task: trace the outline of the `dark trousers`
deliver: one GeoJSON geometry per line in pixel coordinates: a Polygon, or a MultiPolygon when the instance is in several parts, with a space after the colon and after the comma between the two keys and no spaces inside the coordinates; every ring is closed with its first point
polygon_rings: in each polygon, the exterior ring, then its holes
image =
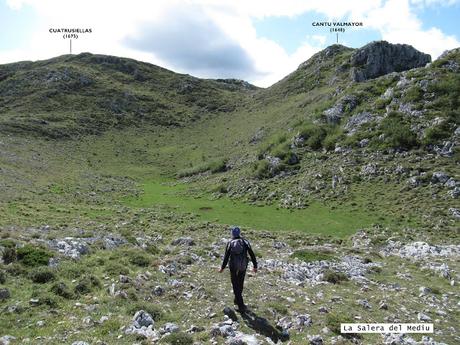
{"type": "Polygon", "coordinates": [[[231,280],[235,297],[234,302],[240,307],[244,306],[243,298],[242,295],[246,271],[242,271],[230,270],[231,276],[231,280]]]}

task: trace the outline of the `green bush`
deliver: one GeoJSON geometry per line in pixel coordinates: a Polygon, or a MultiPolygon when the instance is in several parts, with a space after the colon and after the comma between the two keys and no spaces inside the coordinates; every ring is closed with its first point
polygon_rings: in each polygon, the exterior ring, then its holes
{"type": "Polygon", "coordinates": [[[2,257],[3,261],[5,264],[9,264],[17,260],[17,252],[15,248],[5,247],[3,250],[2,257]]]}
{"type": "Polygon", "coordinates": [[[54,257],[51,252],[41,247],[33,246],[28,244],[17,249],[17,258],[19,262],[26,266],[33,267],[47,265],[50,258],[54,257]]]}
{"type": "Polygon", "coordinates": [[[91,292],[96,288],[100,288],[102,285],[99,279],[93,275],[87,275],[80,280],[75,287],[74,290],[76,294],[80,294],[82,295],[87,294],[91,292]]]}
{"type": "Polygon", "coordinates": [[[100,325],[98,326],[97,331],[101,336],[107,336],[111,334],[116,334],[118,330],[122,327],[122,323],[121,321],[114,318],[111,318],[100,325]]]}
{"type": "Polygon", "coordinates": [[[334,130],[327,134],[323,141],[323,146],[326,150],[331,151],[335,149],[336,143],[340,142],[343,139],[344,135],[341,129],[338,128],[334,130]]]}
{"type": "Polygon", "coordinates": [[[57,308],[59,305],[58,300],[59,299],[54,296],[48,293],[41,291],[37,291],[33,292],[31,297],[35,299],[38,299],[38,305],[44,305],[53,308],[57,308]]]}
{"type": "Polygon", "coordinates": [[[181,170],[176,174],[179,178],[191,176],[208,171],[212,173],[225,172],[227,169],[227,159],[220,159],[214,160],[210,162],[206,162],[199,165],[181,170]]]}
{"type": "Polygon", "coordinates": [[[9,239],[2,239],[4,240],[0,240],[0,245],[1,247],[10,248],[14,248],[16,247],[16,243],[13,240],[9,239]]]}
{"type": "Polygon", "coordinates": [[[120,263],[112,261],[109,261],[104,267],[104,271],[108,274],[114,276],[125,275],[129,275],[130,271],[129,267],[120,263]]]}
{"type": "Polygon", "coordinates": [[[343,135],[341,130],[337,125],[322,124],[324,125],[307,124],[300,129],[299,134],[304,140],[305,145],[309,147],[314,150],[318,150],[325,146],[329,150],[335,149],[335,144],[338,140],[343,135]]]}
{"type": "Polygon", "coordinates": [[[41,267],[29,273],[29,277],[34,283],[38,283],[42,284],[46,283],[55,279],[55,273],[49,268],[45,267],[41,267]]]}
{"type": "Polygon", "coordinates": [[[173,345],[192,345],[194,342],[193,338],[190,334],[182,332],[175,332],[177,333],[172,333],[162,338],[161,342],[162,342],[173,345]]]}
{"type": "Polygon", "coordinates": [[[414,86],[414,87],[408,89],[405,94],[404,99],[407,102],[415,102],[419,101],[423,99],[423,93],[422,89],[418,86],[414,86]]]}
{"type": "Polygon", "coordinates": [[[225,172],[227,169],[227,159],[220,159],[215,161],[214,161],[209,164],[208,169],[209,170],[213,173],[225,172]]]}
{"type": "Polygon", "coordinates": [[[270,154],[275,157],[279,158],[283,161],[290,152],[290,147],[288,143],[283,143],[278,145],[277,146],[270,150],[270,154]]]}
{"type": "Polygon", "coordinates": [[[324,272],[323,280],[333,284],[338,284],[343,281],[348,281],[348,277],[343,273],[339,272],[336,272],[332,270],[329,269],[324,272]]]}
{"type": "Polygon", "coordinates": [[[332,255],[328,253],[324,252],[313,251],[307,250],[297,250],[290,256],[293,258],[297,258],[305,262],[309,262],[325,260],[332,260],[336,258],[332,255]]]}
{"type": "Polygon", "coordinates": [[[120,233],[126,240],[128,242],[135,245],[136,243],[137,245],[137,241],[135,237],[131,231],[127,229],[122,229],[120,232],[120,233]]]}
{"type": "Polygon", "coordinates": [[[4,271],[0,271],[0,284],[5,284],[6,280],[6,272],[4,271]]]}
{"type": "Polygon", "coordinates": [[[429,145],[438,144],[442,142],[443,140],[448,138],[452,134],[452,130],[450,124],[446,121],[445,121],[440,124],[436,126],[428,128],[425,132],[424,138],[423,138],[422,142],[425,146],[429,145]]]}
{"type": "Polygon", "coordinates": [[[227,188],[224,184],[220,184],[216,186],[213,189],[214,192],[216,192],[224,194],[228,193],[228,189],[227,188]]]}
{"type": "Polygon", "coordinates": [[[387,105],[389,105],[391,101],[391,98],[379,98],[375,101],[375,105],[376,109],[385,109],[387,105]]]}
{"type": "Polygon", "coordinates": [[[341,323],[352,323],[354,322],[352,318],[345,314],[340,314],[340,315],[333,313],[328,313],[326,316],[326,324],[329,329],[334,333],[340,335],[341,333],[341,323]]]}
{"type": "Polygon", "coordinates": [[[267,178],[272,177],[272,175],[270,171],[270,165],[267,160],[263,159],[255,163],[254,168],[254,173],[255,177],[259,179],[263,179],[267,178]]]}
{"type": "Polygon", "coordinates": [[[78,263],[72,262],[62,262],[59,267],[59,275],[65,278],[71,279],[75,279],[80,277],[87,273],[88,272],[88,268],[80,263],[79,261],[78,263]]]}
{"type": "Polygon", "coordinates": [[[142,252],[130,252],[129,255],[129,262],[137,266],[144,267],[149,266],[149,265],[151,262],[151,260],[149,256],[142,252]]]}
{"type": "Polygon", "coordinates": [[[27,275],[28,272],[27,271],[23,266],[17,263],[12,263],[8,265],[7,264],[6,269],[7,273],[13,276],[23,276],[27,275]]]}
{"type": "Polygon", "coordinates": [[[50,289],[50,291],[57,295],[66,299],[71,299],[75,296],[74,295],[67,285],[63,282],[57,282],[59,283],[55,283],[50,289]]]}
{"type": "Polygon", "coordinates": [[[131,287],[126,290],[128,300],[133,301],[138,301],[139,298],[138,297],[136,289],[132,287],[131,287]]]}
{"type": "Polygon", "coordinates": [[[396,112],[391,112],[386,118],[381,121],[380,127],[385,137],[385,146],[390,148],[399,149],[410,149],[418,146],[417,138],[414,132],[410,128],[409,124],[405,120],[401,114],[396,112]]]}

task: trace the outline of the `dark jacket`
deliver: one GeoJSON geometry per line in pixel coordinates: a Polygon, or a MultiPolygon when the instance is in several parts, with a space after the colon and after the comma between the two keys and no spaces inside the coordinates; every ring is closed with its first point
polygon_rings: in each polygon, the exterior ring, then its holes
{"type": "Polygon", "coordinates": [[[221,268],[224,269],[227,265],[228,261],[230,257],[230,245],[231,241],[238,239],[242,239],[246,247],[247,253],[249,253],[249,255],[253,264],[254,268],[257,268],[257,261],[254,253],[248,240],[245,239],[241,237],[236,237],[227,243],[223,262],[221,268]]]}

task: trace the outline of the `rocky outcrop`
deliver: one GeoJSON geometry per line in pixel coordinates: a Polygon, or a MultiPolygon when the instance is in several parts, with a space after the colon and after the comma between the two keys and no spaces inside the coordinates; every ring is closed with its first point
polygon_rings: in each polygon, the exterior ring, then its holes
{"type": "Polygon", "coordinates": [[[375,78],[393,72],[399,72],[423,66],[432,61],[430,55],[421,52],[409,45],[403,44],[391,44],[385,41],[377,41],[370,43],[354,52],[350,62],[352,67],[351,72],[351,78],[358,82],[375,78]]]}

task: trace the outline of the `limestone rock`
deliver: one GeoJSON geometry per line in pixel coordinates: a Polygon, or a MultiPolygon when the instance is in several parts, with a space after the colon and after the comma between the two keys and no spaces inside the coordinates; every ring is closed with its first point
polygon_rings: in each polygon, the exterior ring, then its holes
{"type": "Polygon", "coordinates": [[[368,44],[354,52],[350,61],[352,66],[351,75],[351,79],[358,82],[375,78],[393,72],[400,72],[411,69],[424,66],[431,61],[430,55],[422,53],[409,45],[401,44],[391,44],[385,41],[376,41],[368,44]]]}

